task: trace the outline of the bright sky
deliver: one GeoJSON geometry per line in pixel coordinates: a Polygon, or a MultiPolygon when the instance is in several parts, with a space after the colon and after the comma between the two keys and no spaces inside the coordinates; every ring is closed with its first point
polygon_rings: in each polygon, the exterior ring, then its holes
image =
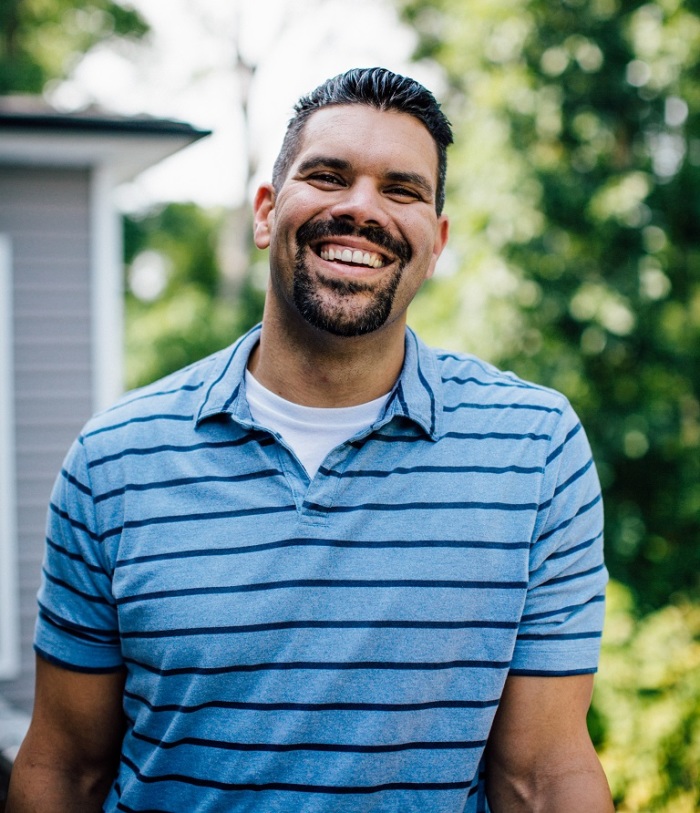
{"type": "Polygon", "coordinates": [[[325,79],[351,67],[381,65],[417,78],[439,95],[439,75],[433,70],[409,62],[415,35],[399,23],[390,0],[196,0],[131,0],[153,27],[150,47],[117,51],[104,49],[84,60],[73,81],[57,92],[57,100],[69,106],[90,98],[115,111],[130,114],[144,113],[185,120],[199,127],[214,130],[213,135],[143,174],[136,183],[120,190],[121,207],[132,210],[160,200],[193,200],[203,205],[240,203],[244,195],[245,140],[240,109],[240,81],[233,68],[236,36],[245,59],[259,66],[251,88],[250,116],[253,142],[259,157],[258,181],[269,178],[272,163],[296,99],[325,79]]]}

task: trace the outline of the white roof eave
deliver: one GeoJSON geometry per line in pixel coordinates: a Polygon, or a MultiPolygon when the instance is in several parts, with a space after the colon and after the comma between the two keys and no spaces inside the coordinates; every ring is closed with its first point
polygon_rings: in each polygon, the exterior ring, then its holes
{"type": "Polygon", "coordinates": [[[109,168],[115,182],[120,183],[131,180],[139,174],[202,137],[202,133],[185,134],[159,133],[96,134],[71,131],[48,132],[44,129],[39,131],[34,128],[14,129],[5,131],[0,130],[0,165],[90,168],[99,166],[109,168]]]}

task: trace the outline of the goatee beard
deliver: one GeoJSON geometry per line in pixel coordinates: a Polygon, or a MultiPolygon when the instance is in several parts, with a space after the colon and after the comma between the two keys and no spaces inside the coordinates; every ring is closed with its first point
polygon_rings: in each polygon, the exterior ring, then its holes
{"type": "Polygon", "coordinates": [[[312,326],[337,336],[348,337],[360,336],[376,331],[384,325],[390,316],[396,292],[404,269],[412,254],[409,244],[397,240],[383,230],[375,227],[356,227],[345,221],[318,221],[302,225],[297,233],[297,247],[293,291],[294,302],[301,316],[312,326]],[[388,251],[399,260],[397,268],[389,278],[372,284],[335,278],[322,279],[312,276],[306,265],[305,254],[309,242],[332,237],[341,237],[351,235],[359,236],[388,251]]]}

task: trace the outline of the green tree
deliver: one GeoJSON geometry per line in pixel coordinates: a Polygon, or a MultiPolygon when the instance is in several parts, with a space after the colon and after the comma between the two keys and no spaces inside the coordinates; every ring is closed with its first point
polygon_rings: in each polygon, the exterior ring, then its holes
{"type": "Polygon", "coordinates": [[[453,224],[453,254],[440,276],[424,292],[411,319],[425,334],[448,346],[460,345],[532,379],[564,391],[573,401],[589,433],[605,491],[607,561],[616,580],[611,584],[601,666],[589,724],[620,812],[632,813],[689,813],[699,808],[700,696],[698,677],[700,538],[700,229],[700,4],[686,0],[564,0],[560,4],[536,0],[401,0],[400,8],[419,34],[416,56],[435,60],[445,70],[447,111],[458,135],[451,158],[447,209],[453,224]]]}
{"type": "Polygon", "coordinates": [[[252,258],[251,271],[241,283],[235,299],[221,295],[224,283],[219,260],[220,231],[226,214],[221,210],[206,210],[192,203],[172,203],[139,215],[124,217],[124,237],[126,278],[126,383],[129,388],[143,385],[224,347],[259,320],[262,312],[264,264],[252,258]]]}
{"type": "Polygon", "coordinates": [[[639,622],[631,593],[618,583],[613,583],[608,594],[608,608],[600,671],[597,680],[591,730],[610,782],[618,813],[695,813],[700,807],[700,605],[682,601],[651,613],[639,622]]]}
{"type": "Polygon", "coordinates": [[[137,11],[112,0],[0,0],[0,94],[17,93],[40,94],[49,81],[65,78],[84,54],[99,43],[120,39],[140,39],[148,30],[147,24],[137,11]]]}
{"type": "Polygon", "coordinates": [[[608,561],[612,573],[632,588],[638,607],[645,610],[662,606],[673,593],[700,595],[700,353],[700,4],[686,0],[564,0],[499,0],[464,4],[456,0],[420,1],[401,4],[420,35],[419,56],[430,56],[444,68],[450,88],[448,110],[459,136],[452,159],[449,208],[452,212],[458,257],[456,274],[426,290],[416,319],[426,327],[440,315],[439,337],[486,353],[493,361],[569,394],[592,440],[605,491],[608,561]],[[485,312],[492,323],[475,336],[474,326],[482,326],[475,309],[485,312]]]}

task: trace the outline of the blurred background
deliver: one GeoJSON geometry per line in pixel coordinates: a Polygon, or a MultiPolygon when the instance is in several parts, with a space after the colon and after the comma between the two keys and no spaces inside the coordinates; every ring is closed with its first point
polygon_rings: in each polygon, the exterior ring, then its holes
{"type": "Polygon", "coordinates": [[[261,317],[267,262],[252,246],[250,203],[256,184],[268,177],[295,99],[327,77],[354,66],[382,65],[422,80],[441,101],[457,137],[449,159],[447,210],[452,223],[451,242],[437,273],[413,304],[409,321],[430,344],[470,352],[569,396],[591,440],[604,491],[610,588],[602,661],[589,723],[620,812],[691,813],[700,809],[700,2],[696,0],[373,0],[131,0],[0,0],[0,95],[36,94],[64,113],[100,107],[127,116],[146,114],[182,120],[213,133],[116,190],[123,233],[127,388],[142,385],[229,343],[261,317]]]}

